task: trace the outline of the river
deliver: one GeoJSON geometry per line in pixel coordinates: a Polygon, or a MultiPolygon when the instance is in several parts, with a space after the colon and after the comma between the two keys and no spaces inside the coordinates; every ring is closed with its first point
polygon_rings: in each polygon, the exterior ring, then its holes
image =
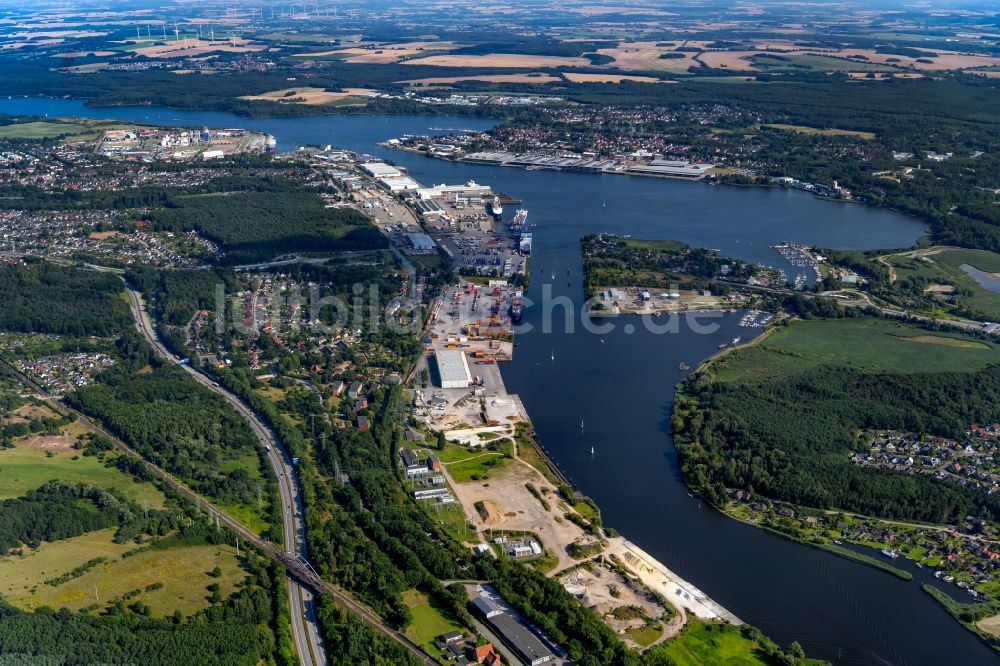
{"type": "MultiPolygon", "coordinates": [[[[757,626],[783,646],[797,639],[810,655],[841,664],[995,664],[995,654],[963,628],[913,582],[905,582],[880,571],[797,544],[726,518],[688,496],[679,474],[676,451],[668,435],[670,407],[681,361],[694,366],[736,335],[747,339],[761,330],[740,328],[736,314],[714,321],[721,329],[711,334],[698,334],[682,322],[679,333],[650,333],[635,316],[614,320],[615,331],[604,333],[566,332],[561,324],[552,332],[541,331],[539,309],[529,307],[524,321],[536,330],[518,335],[515,359],[502,369],[509,390],[520,395],[549,454],[580,490],[597,500],[606,522],[747,622],[757,626]]],[[[280,151],[302,144],[329,144],[390,159],[409,168],[413,177],[426,184],[477,180],[525,201],[533,231],[533,276],[527,297],[538,302],[546,289],[578,309],[583,298],[579,236],[608,231],[650,238],[672,238],[744,259],[796,271],[768,246],[782,240],[846,249],[910,246],[926,229],[921,223],[894,212],[859,205],[822,201],[799,191],[731,187],[614,175],[538,172],[446,162],[376,147],[375,142],[409,133],[490,127],[490,120],[452,117],[332,116],[284,119],[247,119],[223,112],[184,111],[149,107],[86,108],[79,100],[26,98],[0,100],[0,113],[124,118],[151,123],[246,127],[274,134],[280,151]]]]}

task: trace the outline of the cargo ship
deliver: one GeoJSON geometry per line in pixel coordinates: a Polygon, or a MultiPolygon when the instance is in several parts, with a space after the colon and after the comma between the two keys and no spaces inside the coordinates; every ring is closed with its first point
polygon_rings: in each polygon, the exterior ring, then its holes
{"type": "Polygon", "coordinates": [[[524,308],[523,299],[519,292],[511,300],[509,308],[509,312],[512,322],[516,323],[520,322],[523,316],[524,308]]]}
{"type": "Polygon", "coordinates": [[[494,196],[493,201],[488,205],[490,214],[494,217],[494,219],[499,221],[502,217],[503,209],[498,196],[494,196]]]}

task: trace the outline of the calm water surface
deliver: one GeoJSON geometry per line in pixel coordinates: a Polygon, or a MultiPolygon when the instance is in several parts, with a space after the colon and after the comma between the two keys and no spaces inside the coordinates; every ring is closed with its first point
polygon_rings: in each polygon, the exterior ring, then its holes
{"type": "MultiPolygon", "coordinates": [[[[841,664],[995,664],[995,654],[949,617],[918,585],[930,576],[910,582],[785,540],[725,518],[689,496],[679,475],[676,451],[668,435],[670,409],[681,361],[693,366],[737,335],[747,340],[760,330],[740,328],[738,314],[719,319],[716,333],[699,335],[682,325],[678,334],[652,334],[634,316],[615,319],[615,331],[604,333],[534,331],[519,335],[515,360],[502,369],[510,390],[521,395],[547,451],[579,488],[599,502],[606,522],[745,620],[756,625],[783,645],[797,639],[810,655],[841,664]]],[[[394,160],[424,184],[478,180],[524,200],[534,232],[533,278],[528,296],[537,301],[545,287],[578,307],[583,300],[579,236],[607,230],[647,238],[671,238],[795,272],[769,245],[785,240],[843,249],[910,246],[926,229],[922,224],[891,211],[827,202],[793,191],[715,187],[704,184],[608,175],[523,171],[498,167],[456,164],[378,148],[374,143],[405,134],[491,127],[492,121],[475,118],[346,116],[282,119],[246,119],[222,112],[181,111],[148,107],[86,108],[77,100],[22,99],[0,100],[0,113],[108,117],[166,124],[248,127],[274,134],[282,151],[304,144],[329,144],[394,160]]],[[[529,307],[525,323],[539,324],[539,312],[529,307]]]]}

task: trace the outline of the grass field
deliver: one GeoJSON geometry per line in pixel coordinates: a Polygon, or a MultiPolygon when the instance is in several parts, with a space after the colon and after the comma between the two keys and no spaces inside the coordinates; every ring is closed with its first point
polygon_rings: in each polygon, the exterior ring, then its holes
{"type": "Polygon", "coordinates": [[[663,633],[663,628],[660,622],[656,622],[651,624],[630,628],[625,631],[626,636],[641,647],[647,646],[659,638],[663,633]]]}
{"type": "Polygon", "coordinates": [[[56,122],[35,121],[37,122],[18,123],[0,126],[0,138],[33,139],[51,138],[66,135],[78,134],[86,132],[91,128],[81,124],[55,121],[56,122]]]}
{"type": "Polygon", "coordinates": [[[434,451],[445,465],[456,484],[476,480],[486,479],[491,472],[501,469],[510,463],[510,459],[496,452],[477,450],[469,450],[462,447],[449,446],[442,451],[434,451]]]}
{"type": "Polygon", "coordinates": [[[434,644],[435,638],[446,632],[464,629],[457,621],[445,612],[435,607],[427,596],[416,590],[411,589],[403,593],[403,602],[410,609],[412,620],[406,629],[405,634],[411,639],[425,647],[431,655],[435,655],[441,652],[434,644]]]}
{"type": "Polygon", "coordinates": [[[54,452],[50,455],[42,450],[19,446],[9,449],[0,449],[0,500],[24,495],[27,491],[35,489],[52,479],[59,479],[98,486],[119,491],[127,498],[138,503],[148,500],[150,508],[163,508],[165,497],[152,483],[134,481],[132,477],[114,468],[106,466],[95,457],[83,455],[76,451],[68,452],[54,452]]]}
{"type": "Polygon", "coordinates": [[[897,281],[912,277],[925,278],[933,282],[950,283],[969,293],[961,299],[968,308],[980,312],[992,321],[1000,320],[1000,292],[988,290],[960,267],[965,263],[987,273],[1000,273],[1000,254],[987,251],[953,248],[935,248],[927,251],[921,251],[920,255],[900,254],[886,255],[880,259],[893,267],[897,281]]]}
{"type": "Polygon", "coordinates": [[[238,504],[219,502],[220,507],[254,532],[260,534],[269,527],[267,496],[264,491],[265,482],[260,467],[260,461],[255,452],[249,452],[241,458],[233,460],[227,460],[220,464],[220,468],[225,471],[245,470],[253,480],[259,483],[261,488],[261,505],[254,504],[238,504]]]}
{"type": "Polygon", "coordinates": [[[893,67],[874,63],[853,61],[842,58],[813,54],[790,55],[782,54],[775,56],[768,54],[760,54],[752,57],[752,63],[756,69],[767,71],[797,71],[854,72],[878,72],[895,71],[893,67]]]}
{"type": "Polygon", "coordinates": [[[984,250],[955,248],[945,250],[934,256],[935,259],[950,266],[957,267],[964,263],[971,265],[985,272],[1000,273],[1000,254],[984,250]]]}
{"type": "MultiPolygon", "coordinates": [[[[667,642],[664,648],[657,648],[657,653],[665,655],[674,666],[713,666],[723,664],[729,666],[767,666],[772,663],[766,657],[759,644],[744,637],[738,628],[731,625],[715,624],[708,624],[689,615],[687,625],[681,634],[667,642]]],[[[825,663],[815,660],[806,660],[800,663],[805,665],[825,663]]]]}
{"type": "Polygon", "coordinates": [[[822,129],[798,125],[776,124],[766,124],[765,127],[791,131],[802,134],[830,136],[853,136],[870,140],[875,140],[875,134],[870,132],[835,129],[822,129]]]}
{"type": "Polygon", "coordinates": [[[623,239],[626,247],[634,249],[665,250],[681,250],[689,246],[679,241],[667,239],[623,239]]]}
{"type": "Polygon", "coordinates": [[[955,334],[929,334],[924,330],[896,322],[873,319],[794,321],[787,327],[777,328],[760,344],[735,351],[715,362],[712,366],[721,380],[769,378],[821,365],[846,366],[868,372],[904,373],[950,371],[977,371],[992,363],[1000,362],[1000,350],[997,346],[955,334]]]}
{"type": "Polygon", "coordinates": [[[120,557],[123,553],[136,548],[135,543],[115,544],[112,540],[114,529],[108,529],[53,543],[45,543],[38,549],[23,557],[11,556],[0,558],[0,593],[14,605],[28,609],[44,606],[77,610],[98,602],[103,609],[121,595],[161,582],[159,589],[142,592],[129,601],[138,600],[150,606],[154,615],[165,616],[178,610],[187,615],[209,605],[207,586],[218,582],[222,596],[230,595],[245,576],[232,547],[211,545],[178,546],[145,551],[126,558],[120,557]],[[108,561],[91,569],[79,577],[57,586],[44,583],[100,555],[107,557],[108,561]],[[209,573],[218,565],[223,574],[215,579],[209,573]]]}

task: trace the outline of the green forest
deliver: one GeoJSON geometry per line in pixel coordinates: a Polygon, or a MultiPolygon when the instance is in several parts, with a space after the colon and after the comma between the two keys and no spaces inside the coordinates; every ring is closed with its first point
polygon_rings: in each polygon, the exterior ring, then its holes
{"type": "Polygon", "coordinates": [[[246,192],[175,197],[168,206],[152,211],[150,216],[156,230],[185,231],[194,229],[221,245],[225,253],[224,263],[237,264],[263,260],[289,252],[320,252],[375,249],[386,246],[384,238],[365,216],[355,210],[326,208],[316,193],[291,191],[282,192],[246,192]]]}
{"type": "Polygon", "coordinates": [[[110,336],[133,326],[127,303],[121,297],[123,286],[116,276],[41,262],[26,266],[8,265],[0,266],[0,330],[61,334],[80,337],[89,336],[110,336]]]}
{"type": "MultiPolygon", "coordinates": [[[[672,432],[681,455],[682,470],[688,482],[718,506],[725,503],[727,487],[745,489],[769,498],[824,509],[841,509],[873,516],[941,523],[975,515],[1000,520],[1000,502],[994,495],[927,477],[855,466],[848,458],[855,450],[859,430],[883,429],[959,438],[971,423],[1000,421],[1000,366],[988,362],[982,349],[947,347],[951,355],[937,355],[925,371],[919,368],[920,342],[907,342],[913,355],[897,356],[897,349],[859,334],[842,342],[858,351],[846,350],[810,353],[787,342],[772,349],[748,348],[689,376],[682,385],[673,409],[672,432]],[[957,362],[959,352],[968,352],[969,363],[957,362]]],[[[944,345],[926,343],[929,355],[944,345]]],[[[837,321],[824,321],[821,326],[839,326],[837,321]]]]}
{"type": "Polygon", "coordinates": [[[256,505],[259,491],[269,491],[272,481],[268,478],[270,467],[260,461],[261,452],[256,438],[242,417],[220,397],[192,380],[181,368],[172,365],[132,368],[126,363],[120,363],[102,374],[99,382],[82,388],[69,398],[70,403],[84,413],[94,417],[143,456],[183,480],[199,493],[222,503],[250,506],[256,505]]]}

